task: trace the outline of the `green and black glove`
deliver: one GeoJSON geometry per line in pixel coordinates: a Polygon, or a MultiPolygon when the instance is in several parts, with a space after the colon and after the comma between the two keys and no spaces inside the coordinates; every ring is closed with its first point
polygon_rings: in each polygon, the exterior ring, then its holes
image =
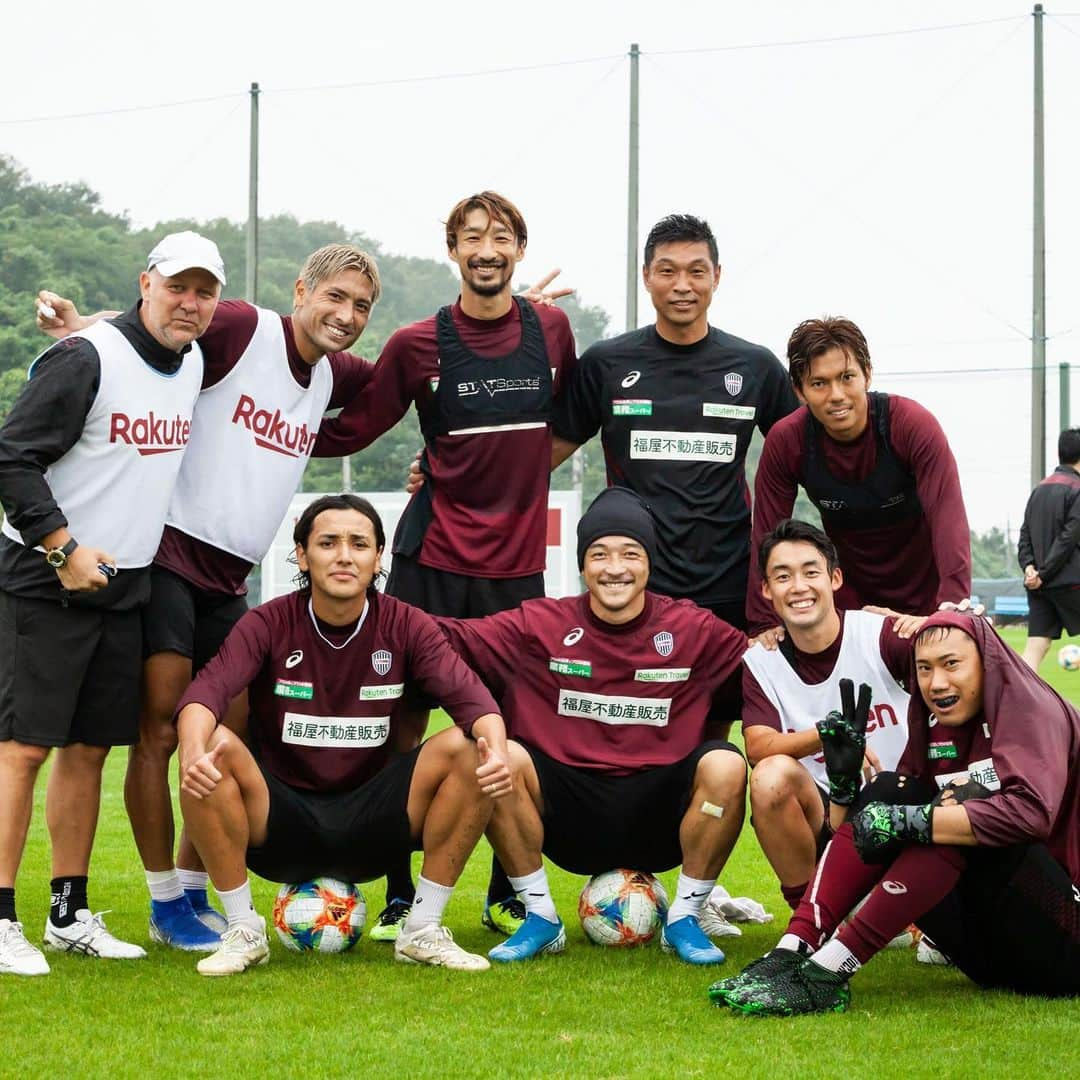
{"type": "Polygon", "coordinates": [[[891,805],[879,802],[871,802],[851,818],[855,847],[863,862],[870,864],[890,863],[908,843],[932,844],[932,805],[891,805]]]}
{"type": "Polygon", "coordinates": [[[871,686],[861,683],[857,705],[855,699],[853,682],[849,679],[840,679],[841,711],[832,711],[816,725],[821,741],[829,784],[830,800],[838,805],[849,806],[853,803],[861,787],[861,775],[865,751],[867,725],[871,700],[871,686]]]}

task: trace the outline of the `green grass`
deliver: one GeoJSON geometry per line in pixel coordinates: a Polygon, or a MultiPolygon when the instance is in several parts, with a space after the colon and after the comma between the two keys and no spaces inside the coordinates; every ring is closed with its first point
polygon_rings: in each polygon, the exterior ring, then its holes
{"type": "MultiPolygon", "coordinates": [[[[241,977],[210,981],[195,974],[193,957],[149,945],[148,960],[122,964],[51,955],[52,976],[38,979],[0,978],[0,1075],[175,1076],[323,1075],[517,1077],[587,1076],[592,1078],[710,1076],[731,1067],[733,1076],[940,1077],[1012,1069],[1015,1075],[1066,1075],[1079,1070],[1077,1005],[978,991],[955,970],[918,966],[910,952],[881,954],[854,979],[852,1009],[846,1014],[777,1022],[741,1018],[711,1007],[704,992],[712,979],[735,971],[773,944],[787,915],[775,881],[748,827],[721,879],[731,892],[762,900],[777,920],[723,942],[729,960],[720,970],[691,969],[651,947],[627,953],[604,952],[586,942],[574,913],[582,880],[552,869],[552,883],[568,928],[569,948],[563,955],[470,976],[394,964],[391,948],[367,941],[345,956],[301,956],[272,943],[271,964],[241,977]]],[[[91,875],[91,903],[112,907],[109,926],[127,939],[145,942],[147,900],[122,801],[123,753],[117,752],[108,763],[99,832],[91,875]]],[[[487,848],[473,856],[449,910],[447,922],[465,947],[483,952],[499,939],[478,925],[489,862],[487,848]]],[[[32,936],[39,935],[48,904],[47,843],[40,797],[19,882],[19,910],[32,936]]],[[[1053,649],[1045,666],[1048,678],[1072,700],[1080,700],[1080,674],[1058,670],[1053,649]]],[[[256,904],[267,914],[277,887],[255,880],[256,904]]],[[[382,882],[365,887],[371,917],[382,905],[382,882]]],[[[1023,631],[1006,631],[1011,644],[1022,647],[1023,631]]]]}

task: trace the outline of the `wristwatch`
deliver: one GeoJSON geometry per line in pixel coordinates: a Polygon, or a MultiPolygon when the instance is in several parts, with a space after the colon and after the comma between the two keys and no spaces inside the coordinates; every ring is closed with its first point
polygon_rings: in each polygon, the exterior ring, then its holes
{"type": "Polygon", "coordinates": [[[72,537],[64,546],[46,550],[45,554],[45,558],[48,564],[53,568],[57,570],[61,569],[65,567],[70,557],[78,546],[78,542],[72,537]]]}

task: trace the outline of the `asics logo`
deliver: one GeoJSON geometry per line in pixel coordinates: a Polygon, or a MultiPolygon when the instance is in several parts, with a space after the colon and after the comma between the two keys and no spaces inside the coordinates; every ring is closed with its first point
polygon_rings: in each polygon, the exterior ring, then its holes
{"type": "Polygon", "coordinates": [[[583,637],[584,631],[582,627],[577,627],[572,630],[563,638],[563,646],[571,646],[577,643],[583,637]]]}
{"type": "Polygon", "coordinates": [[[635,369],[625,376],[621,382],[622,388],[629,388],[635,385],[640,378],[641,372],[635,369]]]}
{"type": "Polygon", "coordinates": [[[882,888],[892,895],[902,895],[907,893],[907,888],[902,882],[890,880],[884,880],[882,883],[882,888]]]}
{"type": "Polygon", "coordinates": [[[285,668],[290,669],[298,665],[303,659],[303,654],[302,650],[295,650],[285,659],[285,668]]]}

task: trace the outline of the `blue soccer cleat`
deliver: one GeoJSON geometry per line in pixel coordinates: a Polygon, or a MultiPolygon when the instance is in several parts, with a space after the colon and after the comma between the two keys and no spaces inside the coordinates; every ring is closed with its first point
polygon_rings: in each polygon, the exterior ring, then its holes
{"type": "Polygon", "coordinates": [[[723,963],[726,959],[723,951],[713,944],[701,928],[698,919],[694,916],[686,916],[673,923],[666,924],[662,929],[661,944],[664,951],[677,954],[679,958],[685,962],[696,965],[711,965],[723,963]]]}
{"type": "Polygon", "coordinates": [[[221,946],[221,935],[210,929],[200,920],[186,895],[169,901],[151,901],[151,912],[149,926],[149,935],[152,941],[178,950],[213,953],[221,946]]]}
{"type": "Polygon", "coordinates": [[[185,894],[189,900],[198,919],[209,929],[219,935],[223,934],[228,927],[228,920],[224,915],[211,906],[208,898],[206,889],[185,889],[185,894]]]}
{"type": "Polygon", "coordinates": [[[566,948],[565,930],[561,918],[554,923],[534,913],[528,913],[520,928],[505,941],[491,949],[488,954],[490,960],[506,963],[529,959],[543,953],[560,953],[566,948]]]}

